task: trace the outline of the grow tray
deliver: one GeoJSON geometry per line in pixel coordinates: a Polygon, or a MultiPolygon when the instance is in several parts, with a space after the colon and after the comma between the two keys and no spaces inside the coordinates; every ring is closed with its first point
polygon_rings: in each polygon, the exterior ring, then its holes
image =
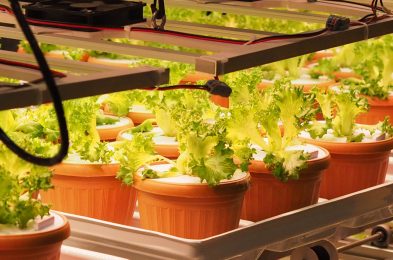
{"type": "MultiPolygon", "coordinates": [[[[278,35],[277,33],[240,29],[186,22],[170,21],[166,23],[165,29],[180,32],[200,34],[242,40],[248,43],[240,45],[223,42],[214,42],[159,33],[139,29],[143,28],[151,28],[149,22],[126,26],[121,30],[104,30],[93,32],[85,32],[55,28],[31,26],[40,42],[56,44],[136,56],[140,56],[194,64],[197,71],[203,72],[215,75],[220,75],[288,58],[353,42],[364,40],[393,32],[393,16],[367,25],[356,25],[342,31],[330,31],[316,36],[304,38],[281,39],[252,45],[247,44],[251,41],[266,36],[278,35]],[[197,49],[204,54],[122,43],[108,42],[108,38],[127,38],[197,49]]],[[[285,19],[325,23],[328,18],[327,14],[301,11],[304,10],[334,12],[348,17],[357,19],[372,12],[369,8],[337,2],[300,0],[296,1],[278,0],[264,0],[252,2],[212,0],[219,3],[202,3],[189,0],[168,0],[169,5],[193,9],[212,10],[231,13],[253,15],[285,19]],[[286,8],[296,8],[287,10],[286,8]]],[[[16,39],[23,39],[22,34],[19,29],[9,27],[16,24],[11,14],[0,13],[1,22],[8,23],[8,27],[0,26],[0,37],[16,39]]],[[[6,0],[0,0],[0,3],[8,4],[6,0]]]]}
{"type": "Polygon", "coordinates": [[[292,250],[310,244],[315,245],[324,240],[337,241],[379,224],[388,222],[393,219],[393,183],[389,182],[384,184],[360,191],[355,193],[290,212],[256,223],[241,221],[238,229],[212,237],[200,240],[193,240],[180,238],[165,234],[146,230],[136,227],[138,223],[137,213],[135,217],[135,226],[126,226],[69,214],[65,214],[69,220],[72,227],[71,237],[65,241],[65,245],[120,257],[135,259],[255,259],[260,256],[264,259],[273,259],[290,254],[292,250]]]}
{"type": "MultiPolygon", "coordinates": [[[[109,66],[78,62],[60,59],[48,58],[48,61],[51,67],[65,72],[65,77],[56,79],[59,90],[63,100],[89,96],[120,91],[139,88],[154,87],[161,84],[167,83],[169,79],[169,75],[168,69],[147,67],[140,67],[129,69],[120,69],[109,66]]],[[[43,81],[27,86],[0,87],[0,110],[18,107],[41,104],[43,102],[51,102],[50,97],[43,81]]],[[[0,76],[8,77],[25,81],[36,81],[42,78],[41,71],[34,69],[10,65],[0,64],[0,76]]],[[[36,64],[34,57],[30,55],[0,50],[0,55],[1,59],[18,63],[29,64],[36,64]]]]}

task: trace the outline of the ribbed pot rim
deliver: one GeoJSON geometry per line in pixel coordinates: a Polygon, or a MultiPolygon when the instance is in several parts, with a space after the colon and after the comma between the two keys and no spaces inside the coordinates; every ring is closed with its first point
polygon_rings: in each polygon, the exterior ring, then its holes
{"type": "MultiPolygon", "coordinates": [[[[158,144],[154,143],[154,146],[157,147],[168,148],[175,149],[176,147],[176,149],[180,146],[177,144],[178,145],[174,144],[158,144]]],[[[119,132],[116,139],[118,141],[129,140],[125,138],[122,135],[126,132],[130,130],[132,128],[127,128],[129,129],[125,129],[119,132]]]]}
{"type": "Polygon", "coordinates": [[[118,171],[120,166],[118,163],[104,164],[99,163],[95,164],[73,163],[62,162],[62,163],[56,165],[52,167],[55,176],[71,176],[84,178],[93,177],[106,177],[110,176],[115,177],[118,171]]]}
{"type": "Polygon", "coordinates": [[[44,246],[49,243],[54,244],[62,241],[68,238],[70,234],[70,225],[68,221],[64,216],[54,212],[50,214],[55,214],[61,217],[63,221],[62,225],[56,228],[47,230],[34,231],[27,233],[16,234],[6,235],[0,235],[0,253],[3,248],[5,250],[21,248],[19,249],[44,246]]]}
{"type": "Polygon", "coordinates": [[[138,173],[134,174],[134,187],[139,191],[145,192],[158,195],[162,195],[172,197],[183,197],[194,198],[202,197],[217,197],[217,195],[232,195],[238,192],[243,192],[247,190],[249,186],[250,175],[247,171],[245,175],[239,179],[229,180],[222,182],[216,186],[210,187],[205,183],[192,183],[188,184],[180,183],[170,183],[155,181],[151,179],[143,179],[138,173]]]}
{"type": "Polygon", "coordinates": [[[100,129],[98,125],[97,128],[98,126],[97,130],[108,130],[119,129],[123,129],[125,127],[131,128],[133,125],[132,119],[128,117],[122,117],[116,116],[109,114],[105,114],[105,116],[127,120],[128,123],[120,126],[110,125],[106,125],[105,124],[106,128],[102,128],[100,129]]]}
{"type": "Polygon", "coordinates": [[[376,97],[365,96],[363,96],[367,98],[368,102],[371,107],[393,107],[393,96],[391,95],[390,94],[386,100],[380,99],[376,97]]]}
{"type": "Polygon", "coordinates": [[[393,137],[387,139],[378,141],[370,142],[358,142],[346,143],[330,141],[321,140],[317,140],[309,138],[301,138],[304,142],[322,147],[328,150],[332,154],[351,154],[355,155],[366,154],[372,154],[377,153],[388,152],[393,149],[393,137]]]}
{"type": "MultiPolygon", "coordinates": [[[[327,169],[330,163],[330,159],[331,157],[329,151],[326,149],[317,145],[320,150],[324,151],[324,156],[319,158],[315,158],[307,161],[307,168],[303,169],[300,173],[300,177],[301,176],[305,174],[311,174],[322,170],[327,169]]],[[[249,166],[249,170],[251,173],[272,174],[272,171],[268,169],[263,161],[257,160],[252,160],[250,165],[249,166]]]]}

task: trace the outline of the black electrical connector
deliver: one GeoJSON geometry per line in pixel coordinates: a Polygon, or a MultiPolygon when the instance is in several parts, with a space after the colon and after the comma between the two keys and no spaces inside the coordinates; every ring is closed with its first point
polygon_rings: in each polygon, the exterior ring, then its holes
{"type": "Polygon", "coordinates": [[[169,86],[158,87],[144,88],[146,90],[160,91],[177,90],[181,89],[196,90],[203,90],[208,92],[213,95],[216,95],[224,97],[229,97],[232,92],[232,89],[225,83],[219,80],[208,80],[204,85],[186,84],[173,85],[169,86]]]}
{"type": "Polygon", "coordinates": [[[225,83],[221,81],[217,80],[210,80],[206,82],[206,86],[208,87],[208,92],[213,95],[218,95],[224,97],[229,97],[232,92],[232,89],[225,83]]]}
{"type": "Polygon", "coordinates": [[[326,23],[326,28],[331,31],[340,31],[348,29],[350,25],[350,19],[346,17],[338,16],[334,15],[330,15],[327,20],[326,23]]]}

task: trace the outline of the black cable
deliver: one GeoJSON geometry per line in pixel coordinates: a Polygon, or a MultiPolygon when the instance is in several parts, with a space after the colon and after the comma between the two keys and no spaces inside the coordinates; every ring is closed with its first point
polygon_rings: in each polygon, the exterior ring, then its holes
{"type": "Polygon", "coordinates": [[[211,94],[214,95],[218,95],[224,97],[229,97],[232,91],[232,89],[225,83],[221,81],[216,79],[211,79],[213,80],[208,80],[204,85],[186,84],[175,85],[160,87],[156,87],[144,88],[145,90],[162,91],[175,90],[180,89],[201,90],[207,91],[211,94]]]}
{"type": "Polygon", "coordinates": [[[27,152],[12,141],[7,135],[0,127],[0,139],[7,147],[21,158],[31,163],[44,166],[51,166],[60,162],[61,162],[68,152],[69,144],[69,139],[66,121],[60,95],[50,69],[38,44],[26,20],[19,4],[18,0],[9,0],[11,8],[22,31],[30,45],[37,62],[41,69],[42,74],[48,90],[52,99],[54,108],[56,113],[60,131],[61,143],[58,153],[52,157],[48,158],[38,157],[27,152]]]}

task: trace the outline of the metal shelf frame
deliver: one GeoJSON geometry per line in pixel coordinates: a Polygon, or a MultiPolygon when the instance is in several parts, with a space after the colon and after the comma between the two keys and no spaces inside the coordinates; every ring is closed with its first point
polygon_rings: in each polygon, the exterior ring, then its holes
{"type": "MultiPolygon", "coordinates": [[[[214,75],[220,75],[312,52],[372,38],[393,32],[393,16],[367,25],[351,26],[348,30],[333,32],[329,32],[313,37],[290,39],[283,39],[251,45],[234,45],[229,43],[209,42],[197,39],[190,39],[178,36],[170,36],[157,33],[129,31],[133,27],[151,27],[149,22],[124,27],[124,31],[118,31],[80,32],[55,28],[49,28],[33,26],[34,31],[39,41],[55,44],[75,47],[142,57],[160,59],[194,64],[196,71],[207,73],[214,75]],[[131,44],[114,43],[107,40],[110,38],[126,38],[174,45],[202,50],[204,54],[131,44]]],[[[275,18],[325,23],[329,13],[336,13],[357,19],[372,12],[369,8],[350,4],[325,1],[308,2],[304,0],[291,1],[287,0],[262,0],[251,2],[217,0],[196,2],[192,0],[167,0],[169,6],[261,16],[275,18]],[[301,10],[309,10],[315,12],[305,12],[301,10]]],[[[166,29],[200,34],[234,38],[249,41],[269,35],[275,35],[271,32],[261,32],[257,31],[176,21],[168,21],[166,29]]],[[[0,37],[23,39],[21,32],[16,28],[0,26],[0,37]]],[[[7,14],[0,14],[1,20],[15,26],[14,18],[7,14]]],[[[386,6],[392,6],[390,1],[386,6]]]]}
{"type": "MultiPolygon", "coordinates": [[[[115,92],[133,89],[142,89],[148,87],[154,87],[169,82],[169,69],[148,67],[139,67],[128,69],[124,68],[120,69],[115,67],[78,62],[67,60],[52,58],[47,59],[52,68],[67,71],[66,77],[56,79],[60,94],[63,100],[78,98],[115,92]]],[[[40,103],[51,102],[50,96],[43,81],[29,86],[0,88],[0,110],[42,104],[40,103]]],[[[30,69],[0,64],[0,75],[11,78],[27,81],[34,81],[42,78],[40,71],[30,69]]],[[[7,60],[32,64],[37,64],[32,55],[4,51],[0,51],[0,57],[7,60]]]]}
{"type": "MultiPolygon", "coordinates": [[[[65,241],[66,245],[132,259],[254,259],[264,254],[275,255],[286,255],[296,248],[326,240],[337,241],[375,225],[393,220],[393,181],[384,184],[311,206],[255,223],[241,222],[241,228],[203,240],[189,240],[146,230],[133,226],[125,226],[65,213],[73,227],[71,237],[65,241]],[[309,221],[311,215],[314,221],[309,221]]],[[[38,40],[42,42],[143,57],[161,59],[195,64],[195,70],[215,75],[220,75],[312,52],[384,35],[393,32],[393,16],[369,25],[354,26],[345,31],[328,33],[314,37],[275,41],[261,44],[236,46],[223,43],[209,43],[199,40],[130,31],[127,25],[123,31],[79,32],[54,28],[33,27],[38,40]],[[200,49],[213,54],[202,55],[194,53],[143,46],[122,44],[107,41],[108,38],[130,38],[200,49]]],[[[125,69],[114,69],[110,67],[63,60],[48,59],[51,67],[69,71],[69,77],[58,79],[59,89],[64,99],[88,96],[129,89],[155,86],[168,82],[168,71],[164,69],[145,68],[125,69]]],[[[199,2],[188,0],[170,0],[168,5],[191,8],[278,18],[285,18],[313,22],[326,22],[327,15],[297,11],[276,9],[282,7],[332,12],[356,18],[367,13],[367,9],[344,5],[336,6],[326,2],[309,3],[305,0],[289,1],[262,0],[250,3],[218,0],[199,2]]],[[[43,85],[35,85],[31,87],[22,88],[0,89],[0,109],[37,104],[50,101],[43,85]]],[[[265,32],[191,23],[169,21],[166,28],[187,32],[192,31],[202,34],[209,34],[213,32],[219,36],[250,40],[273,34],[265,32]]],[[[1,65],[0,70],[3,75],[10,77],[22,76],[26,80],[38,79],[40,75],[37,71],[9,66],[1,65]]],[[[22,33],[15,27],[0,26],[0,37],[15,39],[23,39],[22,33]]],[[[11,60],[35,63],[31,56],[1,51],[0,56],[11,60]]],[[[9,14],[0,13],[0,22],[12,25],[16,23],[9,14]]],[[[133,26],[149,26],[149,22],[133,26]]],[[[6,0],[0,0],[6,4],[6,0]]]]}
{"type": "Polygon", "coordinates": [[[125,226],[69,214],[65,214],[71,223],[72,229],[71,237],[65,241],[66,245],[99,252],[120,257],[136,259],[255,259],[264,254],[271,256],[287,255],[294,249],[324,240],[337,241],[359,232],[367,228],[378,224],[387,222],[393,219],[393,183],[390,182],[335,199],[318,203],[318,204],[280,215],[266,220],[253,223],[241,221],[241,227],[235,230],[209,238],[198,240],[193,240],[180,238],[131,226],[125,226]]]}

